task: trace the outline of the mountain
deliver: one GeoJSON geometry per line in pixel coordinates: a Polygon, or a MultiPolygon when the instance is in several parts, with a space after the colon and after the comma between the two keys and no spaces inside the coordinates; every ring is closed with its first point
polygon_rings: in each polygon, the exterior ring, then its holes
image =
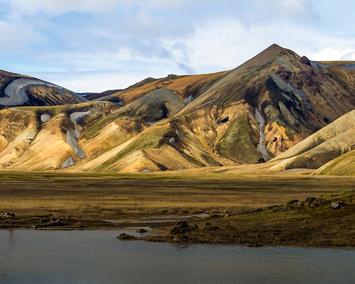
{"type": "Polygon", "coordinates": [[[42,80],[0,70],[0,108],[19,106],[42,106],[59,105],[80,103],[87,100],[73,92],[51,83],[42,80]]]}
{"type": "Polygon", "coordinates": [[[343,165],[345,161],[350,162],[353,155],[345,156],[344,154],[355,150],[355,110],[353,110],[338,119],[307,138],[287,151],[281,154],[272,160],[272,162],[277,162],[273,169],[283,170],[285,169],[304,168],[317,169],[327,164],[324,168],[318,172],[322,172],[331,167],[339,166],[341,162],[343,165]]]}
{"type": "MultiPolygon", "coordinates": [[[[355,108],[355,71],[353,62],[314,62],[278,45],[272,45],[250,60],[233,70],[211,74],[181,76],[173,75],[158,79],[148,78],[126,89],[95,94],[85,94],[85,98],[91,100],[83,103],[77,102],[59,106],[14,107],[0,111],[0,166],[9,169],[27,169],[34,170],[66,169],[82,171],[104,171],[143,172],[241,165],[264,162],[280,155],[324,127],[355,108]]],[[[51,92],[43,97],[46,102],[51,101],[51,92]]]]}

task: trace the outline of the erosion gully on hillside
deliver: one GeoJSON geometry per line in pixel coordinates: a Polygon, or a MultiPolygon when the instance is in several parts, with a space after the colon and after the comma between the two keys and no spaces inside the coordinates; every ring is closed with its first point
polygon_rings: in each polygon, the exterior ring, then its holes
{"type": "Polygon", "coordinates": [[[181,243],[232,243],[256,246],[261,245],[355,246],[355,214],[353,178],[346,178],[299,176],[248,176],[234,177],[227,175],[194,176],[190,175],[104,175],[94,174],[90,175],[80,174],[0,173],[0,228],[5,229],[21,228],[42,229],[120,229],[127,229],[127,234],[120,235],[121,239],[140,239],[152,241],[165,241],[181,243]]]}

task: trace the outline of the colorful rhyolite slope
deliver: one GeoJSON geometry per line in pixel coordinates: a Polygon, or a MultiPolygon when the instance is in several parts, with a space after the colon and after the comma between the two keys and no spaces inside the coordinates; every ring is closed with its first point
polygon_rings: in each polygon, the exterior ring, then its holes
{"type": "Polygon", "coordinates": [[[355,105],[355,65],[351,62],[313,62],[277,45],[273,45],[237,68],[230,71],[204,75],[184,76],[171,75],[161,79],[148,78],[126,89],[98,94],[86,93],[84,97],[47,82],[6,72],[0,72],[0,123],[0,168],[22,170],[63,170],[125,172],[144,172],[189,169],[193,168],[230,166],[261,163],[273,159],[270,163],[273,169],[282,170],[294,168],[318,168],[333,159],[354,149],[354,142],[348,137],[354,132],[354,116],[352,111],[355,105]],[[321,150],[308,149],[303,140],[343,116],[342,125],[348,126],[343,139],[330,135],[322,136],[321,150]],[[336,138],[344,143],[327,156],[325,148],[334,148],[336,138]],[[296,150],[306,146],[307,150],[296,150]]]}

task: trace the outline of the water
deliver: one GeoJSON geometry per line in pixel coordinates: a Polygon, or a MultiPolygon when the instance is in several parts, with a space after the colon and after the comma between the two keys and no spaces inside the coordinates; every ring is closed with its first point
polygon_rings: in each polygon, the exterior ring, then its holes
{"type": "Polygon", "coordinates": [[[137,241],[131,242],[125,242],[115,239],[119,232],[111,231],[46,231],[17,230],[13,231],[0,231],[0,283],[152,283],[308,283],[355,283],[355,251],[342,249],[288,248],[284,247],[272,248],[251,248],[236,246],[221,246],[197,245],[186,247],[179,247],[168,244],[150,243],[137,241]]]}

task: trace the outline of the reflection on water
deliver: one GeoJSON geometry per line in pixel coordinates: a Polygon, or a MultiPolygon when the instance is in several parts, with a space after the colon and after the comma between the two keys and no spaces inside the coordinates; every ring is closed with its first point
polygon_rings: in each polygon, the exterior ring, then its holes
{"type": "Polygon", "coordinates": [[[251,248],[236,246],[216,246],[198,245],[182,248],[167,244],[138,242],[125,242],[115,239],[119,232],[111,231],[45,231],[18,230],[14,231],[0,231],[0,283],[354,283],[355,275],[355,250],[296,248],[251,248]]]}

